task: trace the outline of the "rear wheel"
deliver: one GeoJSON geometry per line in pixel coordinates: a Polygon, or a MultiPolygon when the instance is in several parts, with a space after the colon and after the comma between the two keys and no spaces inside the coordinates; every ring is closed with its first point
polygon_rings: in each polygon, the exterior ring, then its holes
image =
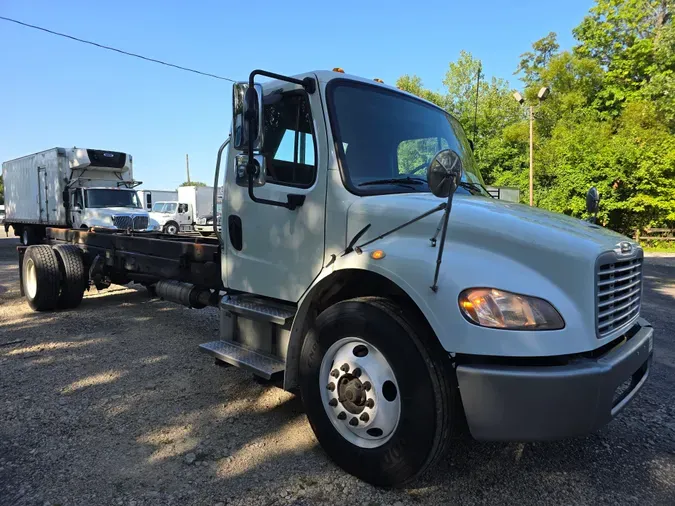
{"type": "Polygon", "coordinates": [[[330,457],[347,472],[378,486],[399,486],[415,478],[443,455],[450,436],[453,397],[457,395],[457,389],[443,352],[433,347],[425,329],[411,323],[400,308],[386,299],[367,298],[341,302],[327,309],[318,317],[315,326],[309,331],[302,348],[300,366],[300,389],[308,418],[317,438],[330,457]]]}
{"type": "Polygon", "coordinates": [[[59,298],[61,279],[57,256],[49,245],[32,245],[25,250],[22,268],[22,279],[25,296],[31,308],[37,311],[47,311],[56,309],[59,298]]]}
{"type": "Polygon", "coordinates": [[[69,245],[58,245],[53,248],[57,256],[61,273],[61,290],[58,303],[59,307],[64,308],[74,308],[80,305],[87,285],[87,277],[81,251],[77,246],[68,244],[69,245]]]}
{"type": "Polygon", "coordinates": [[[164,229],[165,233],[166,233],[170,235],[175,235],[178,233],[179,229],[178,224],[174,222],[170,222],[165,225],[164,229]]]}

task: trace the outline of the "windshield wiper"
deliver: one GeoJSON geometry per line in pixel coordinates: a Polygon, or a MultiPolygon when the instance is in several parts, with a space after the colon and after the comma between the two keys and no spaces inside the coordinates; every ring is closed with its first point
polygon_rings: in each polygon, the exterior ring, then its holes
{"type": "Polygon", "coordinates": [[[468,189],[472,189],[474,190],[481,189],[487,193],[491,198],[495,198],[487,189],[485,186],[479,183],[474,182],[460,181],[458,185],[459,186],[468,189]]]}
{"type": "Polygon", "coordinates": [[[396,178],[380,179],[368,181],[359,184],[358,186],[362,186],[382,184],[390,184],[413,185],[419,185],[427,183],[426,179],[414,177],[405,177],[401,178],[396,178]]]}

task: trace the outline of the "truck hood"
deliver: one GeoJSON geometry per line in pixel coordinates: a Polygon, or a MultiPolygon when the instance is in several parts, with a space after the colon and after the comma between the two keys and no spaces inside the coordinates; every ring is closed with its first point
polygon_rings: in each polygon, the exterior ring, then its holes
{"type": "Polygon", "coordinates": [[[86,209],[90,212],[96,214],[110,216],[115,215],[148,216],[148,212],[141,208],[115,207],[107,207],[105,208],[92,208],[86,209]]]}
{"type": "MultiPolygon", "coordinates": [[[[448,229],[447,239],[480,246],[495,247],[495,242],[530,248],[561,251],[573,256],[584,256],[614,249],[619,242],[628,241],[637,246],[631,239],[610,230],[579,219],[529,206],[479,196],[456,195],[453,200],[448,229]]],[[[359,242],[365,242],[432,209],[444,201],[430,194],[398,194],[364,197],[353,203],[348,212],[348,233],[347,242],[364,226],[370,222],[371,228],[359,242]]],[[[434,234],[442,216],[441,211],[396,233],[404,236],[420,235],[430,239],[434,234]]]]}

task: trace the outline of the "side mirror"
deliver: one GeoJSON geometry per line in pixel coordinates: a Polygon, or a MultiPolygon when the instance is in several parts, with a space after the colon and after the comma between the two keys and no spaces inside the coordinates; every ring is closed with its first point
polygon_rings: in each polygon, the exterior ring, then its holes
{"type": "Polygon", "coordinates": [[[238,150],[246,150],[249,146],[249,126],[252,121],[254,126],[255,137],[252,141],[254,149],[261,149],[263,142],[263,128],[264,124],[263,115],[263,90],[261,84],[255,84],[253,88],[249,89],[248,82],[238,82],[233,85],[233,117],[232,121],[233,135],[233,147],[238,150]]]}
{"type": "Polygon", "coordinates": [[[598,212],[600,196],[598,191],[596,187],[591,187],[588,191],[586,197],[586,209],[589,214],[595,214],[598,212]]]}
{"type": "MultiPolygon", "coordinates": [[[[238,154],[235,158],[236,184],[243,187],[248,187],[248,175],[247,171],[248,155],[242,154],[238,154]]],[[[259,187],[266,184],[266,170],[264,157],[261,155],[256,155],[253,160],[255,171],[253,179],[253,187],[259,187]]]]}
{"type": "Polygon", "coordinates": [[[454,150],[446,149],[437,153],[432,160],[427,170],[427,179],[430,190],[435,196],[442,198],[447,198],[455,192],[460,182],[463,170],[461,158],[454,150]]]}

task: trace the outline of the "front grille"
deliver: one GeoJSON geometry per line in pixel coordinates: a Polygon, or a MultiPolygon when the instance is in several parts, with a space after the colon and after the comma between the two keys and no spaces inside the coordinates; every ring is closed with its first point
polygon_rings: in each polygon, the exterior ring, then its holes
{"type": "Polygon", "coordinates": [[[133,217],[125,215],[120,215],[118,216],[113,216],[113,222],[116,228],[124,230],[130,229],[133,230],[144,230],[148,228],[148,224],[149,220],[147,216],[135,216],[133,217]]]}
{"type": "Polygon", "coordinates": [[[125,230],[132,229],[133,225],[132,217],[128,216],[113,216],[113,222],[116,228],[125,230]]]}
{"type": "Polygon", "coordinates": [[[602,338],[631,323],[638,317],[640,309],[642,288],[642,254],[640,250],[639,256],[628,259],[622,259],[615,253],[608,253],[600,257],[597,264],[596,283],[597,288],[596,323],[597,337],[602,338]]]}
{"type": "Polygon", "coordinates": [[[133,226],[134,230],[143,230],[147,229],[148,225],[148,220],[149,220],[147,216],[135,216],[133,219],[133,226]]]}
{"type": "Polygon", "coordinates": [[[99,150],[87,149],[87,152],[91,165],[97,167],[106,167],[119,169],[123,168],[126,162],[126,153],[105,151],[99,150]]]}

